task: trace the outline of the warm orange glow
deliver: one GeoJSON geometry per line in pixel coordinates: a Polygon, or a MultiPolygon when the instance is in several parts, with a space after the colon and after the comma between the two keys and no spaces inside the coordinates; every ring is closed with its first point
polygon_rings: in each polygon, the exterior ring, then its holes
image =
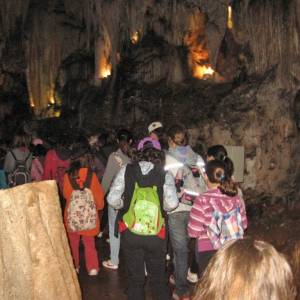
{"type": "Polygon", "coordinates": [[[51,93],[49,100],[50,104],[55,104],[55,99],[53,93],[51,93]]]}
{"type": "Polygon", "coordinates": [[[193,70],[193,77],[201,79],[205,79],[205,77],[213,75],[215,71],[210,67],[212,66],[198,65],[194,65],[193,70]]]}
{"type": "Polygon", "coordinates": [[[133,44],[137,44],[139,40],[139,33],[137,30],[136,33],[135,31],[131,37],[131,41],[133,44]]]}
{"type": "Polygon", "coordinates": [[[191,15],[189,25],[188,31],[184,38],[184,43],[187,47],[189,51],[188,54],[188,63],[193,77],[200,79],[206,79],[212,76],[215,72],[211,67],[208,49],[207,40],[205,34],[205,17],[201,10],[191,15]]]}
{"type": "Polygon", "coordinates": [[[108,65],[103,68],[102,70],[101,68],[100,74],[100,78],[106,78],[110,76],[111,74],[111,66],[109,63],[108,65]]]}
{"type": "Polygon", "coordinates": [[[232,7],[230,6],[228,6],[228,10],[227,21],[227,27],[230,29],[234,28],[233,27],[232,10],[232,7]]]}
{"type": "Polygon", "coordinates": [[[112,71],[112,66],[107,60],[104,56],[103,59],[102,57],[100,61],[99,78],[101,79],[106,78],[110,76],[112,71]]]}
{"type": "Polygon", "coordinates": [[[61,113],[61,111],[55,111],[54,113],[54,117],[60,117],[61,113]]]}
{"type": "Polygon", "coordinates": [[[30,105],[30,107],[34,108],[35,106],[32,96],[31,95],[29,99],[30,105]]]}

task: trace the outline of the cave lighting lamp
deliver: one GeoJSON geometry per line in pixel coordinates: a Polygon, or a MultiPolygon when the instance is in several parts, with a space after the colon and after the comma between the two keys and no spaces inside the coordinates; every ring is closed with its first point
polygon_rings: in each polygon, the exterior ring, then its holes
{"type": "Polygon", "coordinates": [[[30,107],[34,108],[35,106],[32,96],[31,98],[30,96],[29,100],[30,104],[30,107]]]}
{"type": "Polygon", "coordinates": [[[230,29],[234,28],[233,27],[233,23],[232,12],[232,7],[230,6],[228,6],[227,22],[227,27],[230,29]]]}
{"type": "Polygon", "coordinates": [[[55,111],[54,113],[54,117],[58,117],[57,118],[61,116],[61,111],[55,111]]]}
{"type": "Polygon", "coordinates": [[[108,66],[104,68],[101,70],[101,73],[100,78],[106,78],[110,76],[111,74],[111,67],[108,66]]]}
{"type": "Polygon", "coordinates": [[[137,30],[136,33],[135,31],[131,37],[131,40],[132,44],[137,44],[139,40],[139,33],[137,30]]]}
{"type": "Polygon", "coordinates": [[[102,60],[102,64],[101,62],[100,67],[99,78],[101,79],[106,78],[110,76],[112,71],[112,66],[111,64],[106,62],[107,61],[102,60]]]}
{"type": "Polygon", "coordinates": [[[193,77],[197,78],[202,79],[207,76],[211,76],[213,75],[215,71],[213,70],[211,66],[200,65],[196,65],[193,70],[193,77]]]}
{"type": "Polygon", "coordinates": [[[55,99],[53,93],[51,93],[49,100],[49,101],[51,105],[55,104],[55,99]]]}

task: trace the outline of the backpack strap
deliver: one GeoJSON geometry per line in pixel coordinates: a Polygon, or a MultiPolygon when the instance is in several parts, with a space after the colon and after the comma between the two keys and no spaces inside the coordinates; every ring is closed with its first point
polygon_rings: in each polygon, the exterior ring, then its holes
{"type": "Polygon", "coordinates": [[[9,150],[9,151],[16,162],[17,160],[18,162],[18,160],[15,155],[13,151],[14,150],[9,150]]]}
{"type": "Polygon", "coordinates": [[[23,162],[24,161],[25,165],[27,161],[30,157],[32,153],[30,151],[27,157],[24,159],[26,160],[21,160],[17,159],[17,158],[12,149],[10,150],[9,151],[16,162],[17,161],[22,161],[23,162]]]}
{"type": "Polygon", "coordinates": [[[25,163],[26,166],[27,161],[30,157],[32,153],[30,151],[27,157],[26,157],[24,161],[25,163]]]}
{"type": "Polygon", "coordinates": [[[86,188],[90,188],[93,175],[93,173],[89,168],[88,170],[86,180],[85,179],[84,186],[86,188]]]}
{"type": "Polygon", "coordinates": [[[75,190],[79,190],[80,188],[80,187],[76,181],[76,179],[68,174],[68,177],[71,185],[74,191],[75,190]]]}

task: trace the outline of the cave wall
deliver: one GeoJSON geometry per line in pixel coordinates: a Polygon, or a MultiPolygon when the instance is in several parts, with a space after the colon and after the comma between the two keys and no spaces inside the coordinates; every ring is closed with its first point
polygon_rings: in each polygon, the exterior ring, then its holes
{"type": "Polygon", "coordinates": [[[247,63],[248,72],[262,74],[275,66],[279,69],[275,81],[286,88],[299,86],[299,33],[300,5],[299,1],[295,1],[251,0],[245,1],[236,1],[236,7],[235,21],[236,26],[233,30],[237,41],[244,45],[249,44],[251,51],[251,59],[248,58],[247,63]]]}
{"type": "MultiPolygon", "coordinates": [[[[297,197],[297,183],[299,179],[297,152],[299,145],[299,99],[296,95],[299,88],[299,29],[300,7],[299,1],[248,0],[244,1],[216,0],[183,0],[179,1],[139,0],[130,1],[68,0],[42,1],[34,0],[0,0],[1,7],[0,72],[0,92],[8,91],[23,103],[30,103],[35,106],[33,110],[38,117],[53,115],[57,106],[61,111],[62,117],[68,120],[70,127],[92,128],[125,126],[143,131],[146,123],[160,118],[166,125],[179,121],[190,127],[192,144],[199,141],[205,146],[217,143],[246,146],[246,172],[243,187],[250,199],[255,199],[260,195],[267,197],[297,197]],[[201,64],[211,66],[216,73],[201,80],[195,78],[195,69],[201,64]],[[230,3],[233,9],[233,28],[228,27],[227,8],[230,3]]],[[[0,100],[0,117],[9,114],[9,101],[0,100]]]]}
{"type": "Polygon", "coordinates": [[[278,87],[275,82],[276,74],[272,72],[265,77],[256,79],[240,86],[222,99],[216,107],[210,120],[203,120],[190,131],[192,138],[192,143],[196,144],[200,142],[206,145],[221,144],[245,147],[245,166],[244,181],[241,185],[247,200],[256,203],[264,199],[272,202],[278,199],[282,200],[286,203],[293,202],[299,198],[299,167],[298,150],[300,145],[299,134],[299,127],[297,127],[297,121],[294,116],[294,111],[291,99],[295,97],[294,92],[288,92],[278,87]]]}

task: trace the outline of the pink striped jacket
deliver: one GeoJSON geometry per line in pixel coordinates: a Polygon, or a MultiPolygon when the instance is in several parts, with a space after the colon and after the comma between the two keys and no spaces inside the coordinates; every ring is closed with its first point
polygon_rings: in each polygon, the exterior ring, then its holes
{"type": "Polygon", "coordinates": [[[188,227],[188,232],[189,236],[193,238],[197,238],[198,244],[198,252],[207,251],[214,250],[214,249],[207,235],[207,226],[211,223],[213,211],[217,210],[223,213],[226,213],[238,207],[239,207],[242,219],[242,225],[245,230],[247,227],[247,220],[244,203],[239,196],[231,197],[221,193],[220,189],[210,189],[195,199],[193,206],[190,212],[190,215],[188,227]]]}

